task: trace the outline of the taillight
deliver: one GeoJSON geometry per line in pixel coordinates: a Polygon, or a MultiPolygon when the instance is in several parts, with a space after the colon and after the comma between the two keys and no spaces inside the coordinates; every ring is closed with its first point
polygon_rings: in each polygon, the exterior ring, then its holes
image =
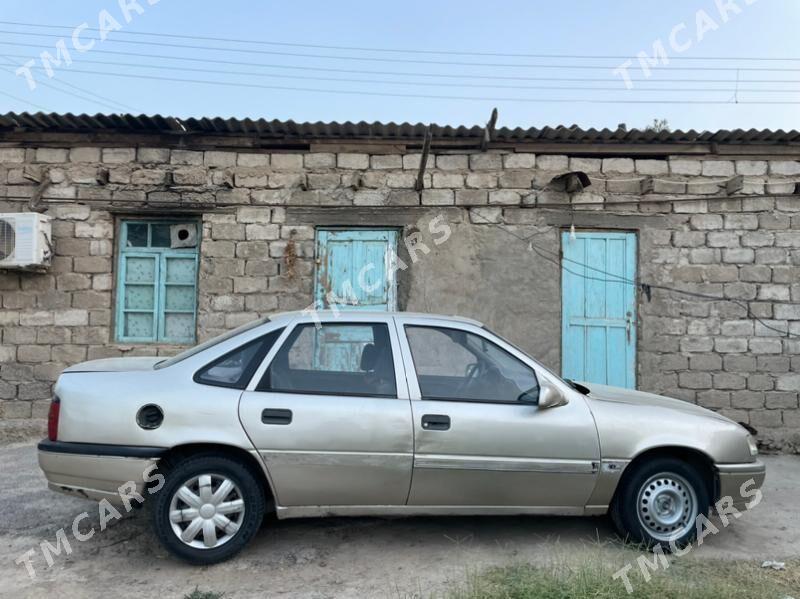
{"type": "Polygon", "coordinates": [[[56,441],[58,436],[58,428],[60,412],[60,400],[58,397],[54,397],[50,405],[48,416],[48,437],[50,441],[56,441]]]}

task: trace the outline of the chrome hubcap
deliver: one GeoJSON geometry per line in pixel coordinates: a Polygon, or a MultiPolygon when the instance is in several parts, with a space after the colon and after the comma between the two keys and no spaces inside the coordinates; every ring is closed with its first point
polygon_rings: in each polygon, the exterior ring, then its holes
{"type": "Polygon", "coordinates": [[[698,502],[693,487],[682,477],[673,473],[660,473],[650,478],[640,489],[637,500],[637,511],[639,522],[653,538],[662,541],[667,541],[681,537],[693,526],[698,513],[698,502]]]}
{"type": "Polygon", "coordinates": [[[171,526],[174,533],[183,543],[195,548],[208,549],[221,546],[235,536],[243,522],[245,511],[244,500],[239,489],[234,482],[223,476],[215,474],[203,474],[185,481],[172,496],[169,513],[171,526]]]}

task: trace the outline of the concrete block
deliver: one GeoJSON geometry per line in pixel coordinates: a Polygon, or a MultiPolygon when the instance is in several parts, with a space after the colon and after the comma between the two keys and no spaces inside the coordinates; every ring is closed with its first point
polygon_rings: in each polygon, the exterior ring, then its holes
{"type": "Polygon", "coordinates": [[[69,150],[69,161],[75,163],[85,162],[90,163],[96,163],[101,161],[101,149],[97,147],[74,147],[69,150]]]}
{"type": "Polygon", "coordinates": [[[402,156],[390,154],[383,155],[380,154],[371,156],[370,163],[371,168],[380,170],[393,169],[402,169],[402,156]]]}
{"type": "Polygon", "coordinates": [[[368,154],[352,153],[339,153],[337,156],[337,164],[339,168],[348,169],[368,169],[369,167],[370,156],[368,154]]]}
{"type": "Polygon", "coordinates": [[[503,156],[503,166],[507,169],[533,169],[536,165],[536,155],[532,153],[511,153],[503,156]]]}
{"type": "Polygon", "coordinates": [[[702,171],[702,163],[698,160],[676,159],[670,159],[669,164],[670,172],[675,175],[694,176],[700,175],[702,171]]]}
{"type": "Polygon", "coordinates": [[[633,173],[635,170],[635,164],[633,159],[625,158],[604,158],[602,161],[602,173],[633,173]]]}
{"type": "Polygon", "coordinates": [[[448,154],[444,154],[435,156],[435,167],[441,170],[469,170],[469,159],[468,155],[448,154]]]}
{"type": "Polygon", "coordinates": [[[722,177],[733,176],[735,173],[735,167],[733,161],[725,160],[706,160],[702,162],[702,175],[709,177],[722,177]]]}
{"type": "Polygon", "coordinates": [[[769,164],[769,171],[771,175],[794,176],[800,174],[800,161],[771,161],[769,164]]]}
{"type": "Polygon", "coordinates": [[[102,148],[102,162],[110,164],[127,164],[135,161],[136,157],[136,148],[102,148]]]}

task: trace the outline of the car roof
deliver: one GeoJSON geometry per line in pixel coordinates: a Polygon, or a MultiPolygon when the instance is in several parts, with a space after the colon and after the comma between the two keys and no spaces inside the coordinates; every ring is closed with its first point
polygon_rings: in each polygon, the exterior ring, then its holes
{"type": "MultiPolygon", "coordinates": [[[[482,327],[483,325],[480,321],[456,315],[445,315],[416,312],[394,311],[370,311],[358,310],[351,313],[355,315],[358,315],[359,319],[366,317],[386,318],[388,316],[393,316],[418,319],[425,319],[454,322],[482,327]]],[[[347,314],[347,310],[317,310],[313,312],[321,321],[336,320],[342,320],[343,314],[347,314]]],[[[284,320],[289,321],[297,317],[310,315],[312,311],[294,311],[278,313],[270,316],[270,321],[275,322],[284,320]]]]}

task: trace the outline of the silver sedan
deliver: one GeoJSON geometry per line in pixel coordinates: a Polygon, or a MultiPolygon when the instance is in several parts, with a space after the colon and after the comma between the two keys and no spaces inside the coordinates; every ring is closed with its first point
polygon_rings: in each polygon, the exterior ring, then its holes
{"type": "Polygon", "coordinates": [[[145,504],[158,538],[171,553],[192,563],[207,564],[230,558],[256,534],[267,511],[284,518],[336,515],[490,515],[495,514],[610,515],[620,534],[638,542],[674,549],[695,539],[697,518],[715,508],[720,511],[742,509],[758,494],[765,475],[753,437],[742,425],[693,404],[641,392],[565,381],[475,320],[422,314],[349,312],[282,313],[252,323],[170,358],[124,358],[89,361],[66,369],[57,382],[50,415],[49,438],[39,444],[39,461],[52,489],[129,507],[145,504]]]}

